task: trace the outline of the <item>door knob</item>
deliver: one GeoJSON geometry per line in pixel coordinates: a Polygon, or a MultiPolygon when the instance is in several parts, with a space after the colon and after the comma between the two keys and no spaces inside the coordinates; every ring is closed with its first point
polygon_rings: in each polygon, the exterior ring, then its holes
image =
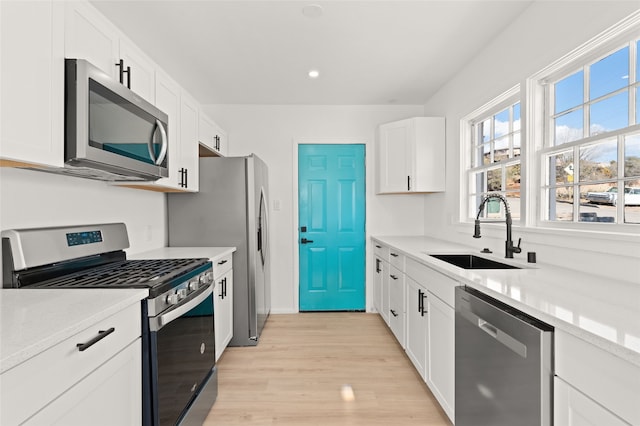
{"type": "Polygon", "coordinates": [[[313,240],[309,240],[305,238],[302,238],[301,240],[301,244],[304,244],[313,243],[313,240]]]}

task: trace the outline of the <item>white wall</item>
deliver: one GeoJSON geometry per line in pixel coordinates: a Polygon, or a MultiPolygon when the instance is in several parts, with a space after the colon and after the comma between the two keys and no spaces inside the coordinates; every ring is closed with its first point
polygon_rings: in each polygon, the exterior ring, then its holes
{"type": "MultiPolygon", "coordinates": [[[[270,224],[272,263],[272,313],[296,312],[298,308],[296,266],[297,253],[296,206],[294,200],[294,185],[298,178],[294,174],[294,142],[300,139],[314,140],[347,139],[366,144],[367,196],[367,283],[372,283],[371,270],[372,255],[369,242],[369,235],[406,235],[423,233],[423,202],[420,196],[393,195],[375,196],[374,191],[374,144],[377,124],[414,116],[422,116],[423,106],[286,106],[250,105],[246,106],[210,105],[205,109],[229,133],[230,145],[229,155],[245,155],[254,152],[268,164],[271,203],[270,210],[270,224]],[[273,210],[275,200],[280,203],[280,211],[273,210]]],[[[367,309],[371,310],[372,302],[369,289],[367,289],[367,309]]]]}
{"type": "Polygon", "coordinates": [[[127,227],[130,244],[129,253],[143,251],[164,246],[166,239],[166,210],[165,195],[161,193],[110,186],[104,182],[27,170],[0,168],[0,230],[8,229],[90,224],[113,222],[124,222],[127,227]]]}
{"type": "MultiPolygon", "coordinates": [[[[460,167],[460,119],[520,82],[523,93],[525,79],[565,55],[640,7],[639,1],[537,1],[525,10],[513,24],[507,28],[425,104],[425,115],[444,115],[447,119],[447,193],[425,196],[425,231],[427,235],[451,239],[480,248],[489,246],[497,253],[504,253],[504,225],[495,225],[496,229],[483,229],[483,239],[474,241],[472,225],[455,225],[459,214],[461,172],[460,167]]],[[[573,233],[546,232],[539,230],[514,229],[514,237],[522,237],[523,252],[536,250],[539,262],[555,263],[575,269],[611,274],[610,276],[637,282],[640,271],[638,238],[622,235],[595,240],[596,234],[590,237],[573,233]],[[583,250],[590,246],[595,250],[583,250]]]]}

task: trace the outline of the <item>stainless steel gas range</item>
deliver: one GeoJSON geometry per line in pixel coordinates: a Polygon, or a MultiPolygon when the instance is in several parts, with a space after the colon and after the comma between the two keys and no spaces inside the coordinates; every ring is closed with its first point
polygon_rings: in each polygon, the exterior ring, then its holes
{"type": "Polygon", "coordinates": [[[122,223],[46,228],[10,230],[2,231],[3,287],[36,289],[103,288],[116,289],[131,288],[147,288],[150,296],[141,303],[142,327],[142,349],[143,425],[202,424],[217,396],[217,371],[215,365],[215,348],[213,298],[213,274],[211,262],[207,259],[169,259],[127,260],[124,250],[129,247],[126,226],[122,223]]]}

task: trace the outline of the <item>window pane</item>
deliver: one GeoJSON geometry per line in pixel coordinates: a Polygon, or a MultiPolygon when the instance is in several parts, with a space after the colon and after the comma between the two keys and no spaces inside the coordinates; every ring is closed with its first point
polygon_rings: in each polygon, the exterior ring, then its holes
{"type": "Polygon", "coordinates": [[[518,194],[520,189],[521,175],[521,164],[515,164],[509,166],[505,168],[506,177],[506,181],[505,183],[507,191],[518,191],[518,194]]]}
{"type": "Polygon", "coordinates": [[[507,192],[504,194],[508,201],[512,218],[512,220],[517,220],[521,219],[521,195],[519,190],[514,192],[507,192]]]}
{"type": "Polygon", "coordinates": [[[521,154],[521,136],[519,132],[513,135],[513,157],[519,157],[521,154]]]}
{"type": "Polygon", "coordinates": [[[481,143],[485,143],[489,141],[491,138],[491,120],[487,119],[480,124],[479,129],[479,134],[481,137],[481,143]]]}
{"type": "Polygon", "coordinates": [[[617,141],[614,139],[593,145],[585,146],[580,148],[580,157],[579,161],[580,173],[580,181],[594,181],[605,180],[617,177],[617,141]]]}
{"type": "Polygon", "coordinates": [[[492,192],[501,190],[502,182],[502,169],[495,169],[487,171],[487,191],[492,192]]]}
{"type": "Polygon", "coordinates": [[[502,111],[494,116],[494,124],[495,128],[494,133],[495,133],[494,137],[496,139],[509,133],[509,109],[505,109],[507,110],[502,111]]]}
{"type": "Polygon", "coordinates": [[[629,48],[626,47],[619,50],[595,63],[590,68],[590,99],[592,100],[629,85],[629,48]]]}
{"type": "Polygon", "coordinates": [[[491,143],[481,145],[477,150],[476,166],[490,164],[491,160],[491,143]]]}
{"type": "Polygon", "coordinates": [[[563,115],[556,118],[555,123],[555,145],[559,145],[583,138],[583,111],[581,107],[580,109],[574,111],[563,115]]]}
{"type": "MultiPolygon", "coordinates": [[[[475,174],[472,184],[472,188],[476,188],[470,192],[476,192],[474,193],[479,194],[485,192],[486,192],[486,177],[484,172],[480,172],[475,174]]],[[[478,205],[475,206],[478,207],[478,205]]]]}
{"type": "MultiPolygon", "coordinates": [[[[635,122],[636,124],[640,124],[640,86],[636,88],[636,104],[635,106],[636,110],[636,115],[635,122]]],[[[640,71],[640,67],[638,70],[640,71]]]]}
{"type": "Polygon", "coordinates": [[[570,150],[566,152],[557,154],[549,157],[549,185],[554,185],[569,184],[573,183],[574,167],[573,154],[570,150]]]}
{"type": "Polygon", "coordinates": [[[640,223],[640,179],[637,180],[625,182],[625,193],[624,220],[625,223],[633,223],[637,224],[640,223]]]}
{"type": "Polygon", "coordinates": [[[505,136],[495,141],[494,150],[494,162],[498,162],[509,158],[509,136],[505,136]]]}
{"type": "Polygon", "coordinates": [[[595,103],[591,105],[590,116],[590,135],[595,135],[629,126],[628,113],[628,91],[624,91],[616,95],[595,103]]]}
{"type": "Polygon", "coordinates": [[[520,121],[520,103],[516,103],[513,107],[513,131],[517,131],[520,130],[521,126],[520,121]]]}
{"type": "Polygon", "coordinates": [[[609,183],[608,184],[580,185],[580,192],[581,202],[579,205],[579,221],[584,222],[595,222],[616,223],[616,218],[617,210],[615,206],[617,201],[617,185],[609,183]]]}
{"type": "Polygon", "coordinates": [[[550,188],[548,191],[549,208],[548,215],[548,220],[553,221],[573,221],[573,187],[568,186],[566,187],[550,188]]]}
{"type": "Polygon", "coordinates": [[[640,135],[634,135],[632,136],[628,136],[625,138],[624,147],[625,158],[624,159],[624,177],[640,177],[640,135]]]}
{"type": "Polygon", "coordinates": [[[555,114],[562,112],[579,105],[583,103],[583,70],[576,73],[561,80],[555,84],[555,109],[554,107],[555,114]]]}

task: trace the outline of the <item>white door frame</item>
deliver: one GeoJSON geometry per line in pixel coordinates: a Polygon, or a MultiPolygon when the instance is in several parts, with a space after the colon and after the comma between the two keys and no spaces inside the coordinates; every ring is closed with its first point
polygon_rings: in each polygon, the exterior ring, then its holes
{"type": "MultiPolygon", "coordinates": [[[[292,235],[293,247],[293,275],[292,279],[293,285],[293,305],[295,308],[295,312],[299,312],[299,251],[298,240],[299,218],[298,205],[299,201],[298,196],[298,148],[300,144],[360,144],[365,146],[365,202],[367,206],[366,198],[367,186],[366,188],[367,174],[366,162],[368,145],[365,139],[350,138],[316,137],[304,137],[302,138],[294,138],[292,145],[292,160],[293,165],[292,184],[293,189],[292,198],[292,214],[294,227],[294,231],[292,235]]],[[[366,243],[365,241],[365,310],[369,305],[369,292],[367,286],[367,270],[368,272],[366,243]]],[[[369,208],[365,206],[365,240],[368,236],[367,227],[367,209],[369,208]]]]}

